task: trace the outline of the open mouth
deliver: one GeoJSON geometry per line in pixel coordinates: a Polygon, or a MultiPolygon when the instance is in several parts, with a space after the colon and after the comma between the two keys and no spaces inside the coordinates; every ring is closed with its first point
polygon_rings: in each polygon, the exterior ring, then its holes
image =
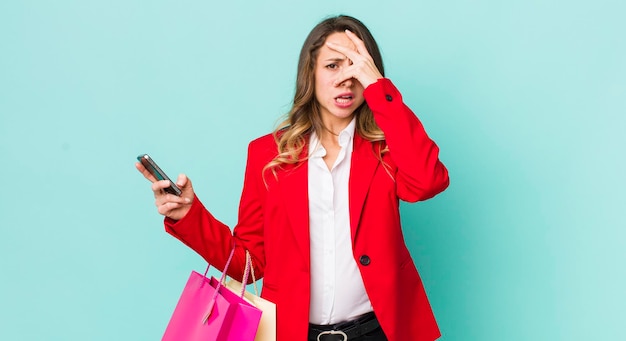
{"type": "Polygon", "coordinates": [[[353,100],[353,96],[351,95],[342,95],[335,98],[335,100],[339,103],[349,103],[353,100]]]}

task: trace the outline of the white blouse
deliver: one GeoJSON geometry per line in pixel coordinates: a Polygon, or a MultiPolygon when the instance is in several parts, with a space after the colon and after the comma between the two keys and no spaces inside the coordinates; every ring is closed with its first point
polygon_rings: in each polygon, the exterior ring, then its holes
{"type": "Polygon", "coordinates": [[[353,319],[372,310],[372,306],[365,290],[362,278],[352,251],[349,212],[349,179],[356,121],[354,119],[338,136],[341,149],[331,171],[322,158],[326,155],[326,150],[321,144],[317,135],[313,133],[310,138],[308,168],[308,181],[310,228],[311,288],[311,296],[309,316],[309,322],[316,324],[332,324],[353,319]]]}

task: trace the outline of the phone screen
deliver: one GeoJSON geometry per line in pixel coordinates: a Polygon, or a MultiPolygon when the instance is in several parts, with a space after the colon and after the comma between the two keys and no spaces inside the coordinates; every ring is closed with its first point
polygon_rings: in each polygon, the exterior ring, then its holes
{"type": "Polygon", "coordinates": [[[170,193],[179,196],[183,193],[176,185],[161,169],[148,154],[142,154],[137,157],[137,160],[141,162],[144,167],[158,180],[169,180],[171,184],[170,186],[164,189],[168,193],[170,193]]]}

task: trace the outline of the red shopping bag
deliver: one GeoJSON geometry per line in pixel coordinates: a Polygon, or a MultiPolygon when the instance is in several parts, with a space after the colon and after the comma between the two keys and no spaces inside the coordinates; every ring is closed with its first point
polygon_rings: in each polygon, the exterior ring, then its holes
{"type": "MultiPolygon", "coordinates": [[[[255,337],[262,311],[247,302],[240,296],[225,288],[223,284],[227,270],[234,253],[233,248],[220,280],[207,278],[208,266],[203,276],[193,270],[181,295],[161,341],[194,341],[198,340],[207,341],[253,341],[255,337]]],[[[246,274],[243,279],[247,280],[246,274]]]]}

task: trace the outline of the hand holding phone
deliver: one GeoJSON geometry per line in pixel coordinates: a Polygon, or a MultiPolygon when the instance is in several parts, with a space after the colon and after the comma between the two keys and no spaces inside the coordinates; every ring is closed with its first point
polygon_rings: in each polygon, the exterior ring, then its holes
{"type": "Polygon", "coordinates": [[[177,196],[181,196],[182,192],[178,186],[167,176],[148,154],[142,154],[137,157],[137,160],[158,180],[166,180],[170,181],[170,186],[164,189],[165,192],[173,194],[177,196]]]}

